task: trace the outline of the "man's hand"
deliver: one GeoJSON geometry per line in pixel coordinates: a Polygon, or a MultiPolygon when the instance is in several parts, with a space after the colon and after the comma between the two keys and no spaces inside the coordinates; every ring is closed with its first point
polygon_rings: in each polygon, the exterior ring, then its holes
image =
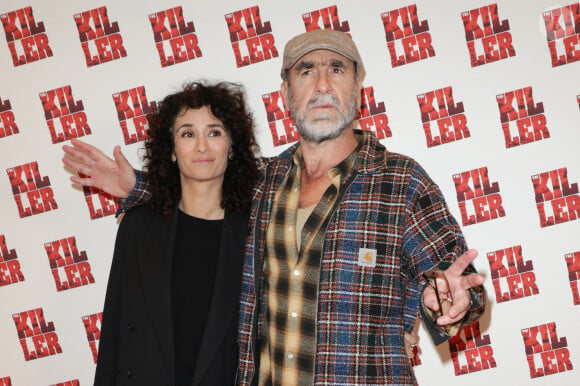
{"type": "Polygon", "coordinates": [[[463,319],[471,304],[471,301],[469,289],[483,284],[484,280],[484,276],[480,274],[473,274],[463,275],[464,271],[477,255],[477,251],[472,249],[459,256],[453,264],[441,274],[435,276],[436,284],[439,294],[439,302],[437,299],[434,288],[430,285],[426,287],[423,293],[423,301],[426,307],[430,308],[436,313],[440,313],[440,303],[442,310],[441,315],[437,320],[437,324],[442,326],[454,324],[463,319]]]}
{"type": "Polygon", "coordinates": [[[417,329],[418,325],[418,321],[417,320],[414,330],[410,333],[405,332],[404,335],[404,340],[405,350],[407,357],[411,359],[415,357],[415,350],[418,346],[419,338],[417,329]]]}
{"type": "Polygon", "coordinates": [[[77,139],[72,139],[70,143],[74,146],[64,145],[63,149],[66,154],[62,160],[65,165],[86,176],[84,177],[70,176],[71,181],[80,185],[98,188],[114,196],[123,198],[127,197],[133,188],[136,178],[134,170],[122,153],[119,146],[115,146],[113,154],[114,160],[108,157],[95,147],[77,139]]]}

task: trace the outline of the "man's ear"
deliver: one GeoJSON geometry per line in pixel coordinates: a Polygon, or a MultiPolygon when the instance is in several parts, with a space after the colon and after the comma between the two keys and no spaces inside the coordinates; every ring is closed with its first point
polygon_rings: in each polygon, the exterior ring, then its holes
{"type": "Polygon", "coordinates": [[[289,105],[288,92],[288,85],[287,81],[283,81],[281,85],[281,93],[285,109],[288,110],[289,105]]]}
{"type": "Polygon", "coordinates": [[[357,95],[356,99],[357,97],[356,103],[357,109],[360,109],[361,103],[361,90],[363,86],[362,81],[363,80],[357,79],[356,81],[357,89],[359,92],[355,95],[357,95]]]}

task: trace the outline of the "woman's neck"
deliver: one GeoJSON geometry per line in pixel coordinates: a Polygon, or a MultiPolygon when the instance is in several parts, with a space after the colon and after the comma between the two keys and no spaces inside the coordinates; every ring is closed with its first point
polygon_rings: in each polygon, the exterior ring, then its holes
{"type": "Polygon", "coordinates": [[[213,220],[216,219],[223,219],[224,215],[224,210],[221,206],[222,191],[221,193],[222,184],[204,183],[197,182],[192,184],[182,184],[182,193],[179,203],[179,209],[191,216],[203,219],[213,220]]]}

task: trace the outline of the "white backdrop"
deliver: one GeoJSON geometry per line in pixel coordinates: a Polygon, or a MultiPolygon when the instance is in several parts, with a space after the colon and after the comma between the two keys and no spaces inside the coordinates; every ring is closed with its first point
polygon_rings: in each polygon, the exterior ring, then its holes
{"type": "Polygon", "coordinates": [[[114,200],[102,194],[74,186],[68,180],[71,172],[61,165],[62,144],[77,136],[110,154],[117,143],[136,166],[140,165],[144,115],[156,108],[156,102],[186,81],[201,78],[244,83],[255,118],[262,155],[274,155],[284,150],[296,135],[279,99],[281,57],[285,41],[308,28],[332,28],[346,30],[359,46],[367,71],[361,125],[375,132],[389,149],[416,157],[440,186],[452,212],[461,223],[470,245],[481,253],[475,264],[485,275],[490,304],[482,320],[459,334],[453,341],[435,348],[423,329],[415,370],[420,384],[447,384],[578,385],[580,358],[580,299],[577,286],[580,269],[580,196],[577,189],[580,178],[580,2],[543,0],[457,1],[240,1],[202,2],[166,1],[81,1],[3,0],[0,6],[4,37],[0,50],[0,385],[92,384],[100,318],[117,225],[114,200]]]}

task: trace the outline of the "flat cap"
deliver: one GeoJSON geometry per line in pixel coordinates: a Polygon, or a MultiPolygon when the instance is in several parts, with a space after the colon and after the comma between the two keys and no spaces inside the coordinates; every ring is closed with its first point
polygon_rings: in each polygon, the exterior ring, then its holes
{"type": "Polygon", "coordinates": [[[284,51],[282,67],[280,75],[284,82],[286,81],[287,71],[303,56],[312,51],[321,49],[335,52],[342,55],[356,63],[357,67],[357,75],[358,79],[363,80],[365,75],[365,71],[363,63],[357,48],[350,36],[343,32],[333,30],[317,29],[296,36],[287,42],[284,51]]]}

